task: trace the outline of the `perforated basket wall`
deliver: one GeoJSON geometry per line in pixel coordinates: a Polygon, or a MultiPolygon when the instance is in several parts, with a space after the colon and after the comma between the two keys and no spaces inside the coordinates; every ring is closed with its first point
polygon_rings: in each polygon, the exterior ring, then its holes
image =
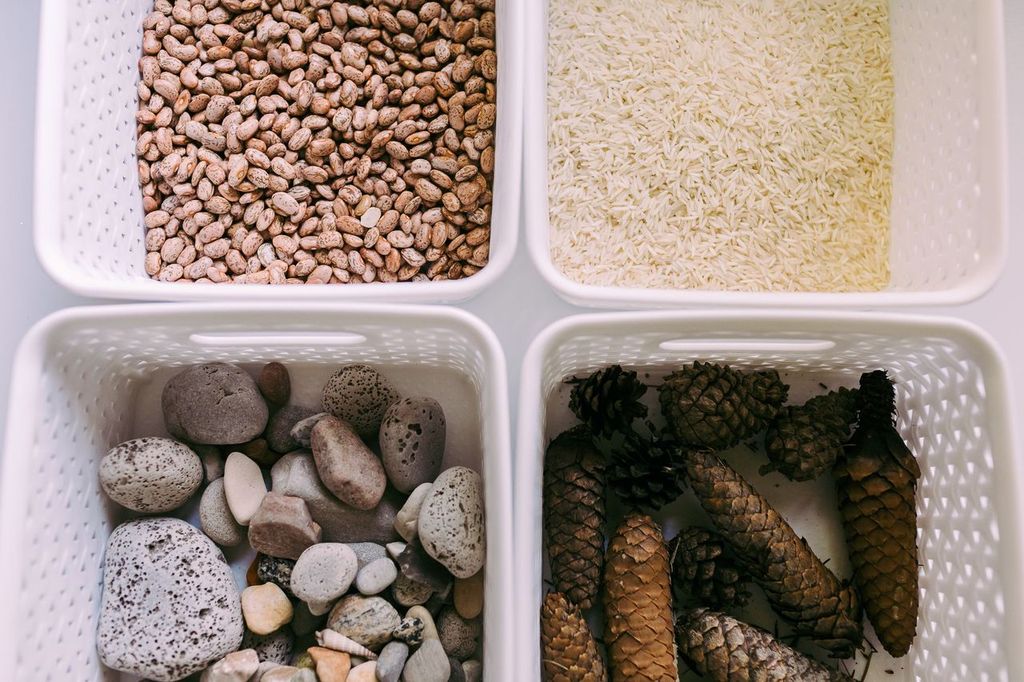
{"type": "MultiPolygon", "coordinates": [[[[892,222],[890,256],[891,284],[888,290],[874,293],[754,293],[585,286],[566,277],[553,263],[549,250],[546,84],[546,49],[537,49],[527,54],[524,178],[526,236],[531,254],[545,278],[568,300],[583,305],[620,308],[685,305],[874,306],[965,302],[983,293],[993,284],[1002,269],[1007,235],[1006,119],[1002,5],[1001,0],[892,0],[889,4],[895,91],[892,222]]],[[[531,35],[547,36],[547,0],[528,2],[527,27],[531,35]]]]}
{"type": "MultiPolygon", "coordinates": [[[[1013,447],[1005,370],[989,341],[966,325],[923,318],[904,320],[881,316],[699,315],[641,313],[582,316],[557,323],[532,345],[523,369],[516,465],[517,584],[525,605],[517,617],[523,658],[522,679],[535,676],[539,665],[537,616],[541,594],[541,484],[544,450],[552,438],[572,423],[562,380],[616,363],[651,374],[651,385],[663,374],[696,359],[728,363],[741,368],[776,368],[792,383],[820,393],[817,381],[853,383],[865,369],[887,368],[898,383],[899,429],[917,456],[923,472],[918,492],[921,605],[917,639],[909,655],[898,662],[876,653],[867,680],[1004,681],[1024,679],[1019,653],[1024,637],[1018,616],[1023,602],[1020,581],[1021,540],[1018,462],[1013,447]]],[[[757,462],[749,462],[749,480],[774,502],[800,533],[841,572],[846,569],[845,548],[828,481],[787,485],[779,474],[768,480],[757,475],[757,462]]],[[[669,514],[660,519],[673,534],[684,521],[669,514]]]]}
{"type": "Polygon", "coordinates": [[[320,378],[304,388],[309,406],[332,369],[353,362],[372,364],[392,378],[403,392],[438,397],[449,416],[449,445],[445,464],[462,463],[480,470],[484,478],[488,541],[484,659],[488,679],[507,680],[511,648],[504,635],[511,629],[511,484],[505,368],[500,348],[491,332],[468,314],[440,309],[392,307],[384,314],[362,306],[223,307],[218,305],[143,305],[71,310],[42,322],[25,340],[16,365],[2,478],[3,492],[0,525],[0,587],[6,607],[0,617],[0,637],[10,680],[119,680],[123,677],[100,666],[94,644],[101,590],[102,563],[107,536],[124,515],[103,494],[98,483],[98,462],[110,447],[131,437],[163,434],[158,391],[177,367],[217,360],[238,363],[285,362],[295,376],[320,378]]]}
{"type": "Polygon", "coordinates": [[[186,283],[152,282],[144,271],[144,227],[135,151],[135,115],[137,107],[138,59],[141,53],[142,20],[153,7],[153,0],[43,0],[41,13],[37,119],[35,230],[37,253],[50,274],[64,285],[82,294],[142,300],[216,300],[233,299],[368,300],[391,299],[420,302],[445,302],[467,299],[495,280],[510,263],[517,243],[521,181],[522,9],[520,2],[497,2],[498,108],[491,251],[488,265],[478,274],[459,281],[340,287],[262,287],[244,286],[196,287],[186,283]]]}

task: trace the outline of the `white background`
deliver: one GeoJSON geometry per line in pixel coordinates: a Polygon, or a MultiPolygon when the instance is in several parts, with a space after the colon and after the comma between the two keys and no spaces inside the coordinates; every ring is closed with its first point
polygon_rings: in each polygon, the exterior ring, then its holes
{"type": "MultiPolygon", "coordinates": [[[[65,292],[49,279],[36,259],[32,242],[33,147],[35,132],[35,93],[39,7],[36,0],[0,0],[4,20],[4,54],[0,62],[0,124],[0,200],[2,235],[0,242],[0,393],[0,424],[6,420],[11,363],[19,340],[33,323],[56,309],[91,302],[65,292]]],[[[980,325],[996,338],[1009,360],[1019,401],[1015,408],[1018,424],[1024,424],[1024,266],[1024,102],[1024,0],[1005,0],[1009,116],[1011,241],[1007,269],[997,286],[979,302],[958,308],[921,310],[925,312],[961,317],[980,325]]],[[[520,238],[520,248],[508,272],[500,282],[463,307],[489,323],[501,339],[508,359],[513,406],[517,397],[521,359],[529,343],[538,332],[554,320],[582,310],[566,304],[545,286],[530,262],[520,238]]]]}

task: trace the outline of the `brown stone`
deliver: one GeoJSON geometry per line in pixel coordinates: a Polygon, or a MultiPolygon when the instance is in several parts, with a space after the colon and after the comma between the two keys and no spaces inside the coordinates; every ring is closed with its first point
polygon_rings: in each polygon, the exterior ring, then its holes
{"type": "Polygon", "coordinates": [[[272,492],[267,494],[249,525],[249,541],[254,550],[270,556],[297,560],[303,550],[321,541],[321,527],[313,521],[306,504],[302,499],[278,494],[272,492]]]}
{"type": "Polygon", "coordinates": [[[384,468],[380,460],[363,442],[359,436],[349,424],[333,416],[323,417],[314,427],[311,436],[311,445],[316,466],[323,484],[343,502],[357,509],[368,510],[377,506],[384,494],[387,484],[384,468]]]}
{"type": "Polygon", "coordinates": [[[351,668],[351,659],[349,654],[320,647],[311,647],[308,651],[316,666],[317,679],[321,682],[345,682],[351,668]]]}

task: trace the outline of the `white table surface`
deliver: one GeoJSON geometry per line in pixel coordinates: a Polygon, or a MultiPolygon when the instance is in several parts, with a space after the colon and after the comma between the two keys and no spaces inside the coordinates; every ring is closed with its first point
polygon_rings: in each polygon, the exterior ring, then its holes
{"type": "MultiPolygon", "coordinates": [[[[0,425],[6,421],[11,362],[19,340],[30,326],[54,310],[93,302],[67,293],[51,281],[38,263],[32,243],[32,175],[39,6],[35,0],[0,0],[6,20],[5,58],[0,63],[3,144],[0,165],[0,205],[4,210],[0,256],[0,291],[4,292],[0,325],[0,425]]],[[[995,288],[981,300],[963,307],[923,309],[919,312],[960,317],[980,325],[995,337],[1008,357],[1018,399],[1015,409],[1018,424],[1024,425],[1024,293],[1024,127],[1024,0],[1005,0],[1007,67],[1009,78],[1010,209],[1011,239],[1007,270],[995,288]]],[[[521,360],[532,338],[551,322],[566,315],[586,311],[563,302],[543,282],[529,260],[522,240],[512,266],[502,281],[462,307],[484,319],[501,338],[508,359],[512,405],[517,398],[521,360]]]]}

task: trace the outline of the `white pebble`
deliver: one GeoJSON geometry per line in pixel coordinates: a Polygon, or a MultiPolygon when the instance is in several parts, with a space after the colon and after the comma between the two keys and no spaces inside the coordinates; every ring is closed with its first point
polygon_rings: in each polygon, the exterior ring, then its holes
{"type": "Polygon", "coordinates": [[[239,452],[233,452],[228,457],[225,463],[224,485],[228,506],[232,514],[240,525],[247,526],[259,508],[268,491],[259,465],[250,458],[239,452]]]}
{"type": "Polygon", "coordinates": [[[397,579],[398,570],[394,562],[387,558],[381,558],[370,563],[359,570],[355,580],[356,589],[362,594],[369,596],[381,593],[397,579]]]}

